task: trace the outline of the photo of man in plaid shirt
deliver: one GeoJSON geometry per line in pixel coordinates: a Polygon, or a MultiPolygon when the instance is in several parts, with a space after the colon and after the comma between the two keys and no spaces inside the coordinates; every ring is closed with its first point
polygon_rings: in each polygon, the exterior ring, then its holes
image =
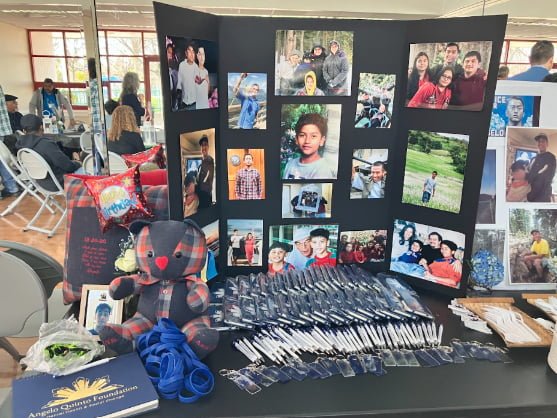
{"type": "Polygon", "coordinates": [[[235,189],[236,199],[241,200],[249,200],[260,199],[262,198],[261,193],[262,189],[261,184],[261,176],[258,170],[252,167],[253,163],[253,156],[249,153],[244,155],[244,167],[237,172],[235,180],[235,189]]]}

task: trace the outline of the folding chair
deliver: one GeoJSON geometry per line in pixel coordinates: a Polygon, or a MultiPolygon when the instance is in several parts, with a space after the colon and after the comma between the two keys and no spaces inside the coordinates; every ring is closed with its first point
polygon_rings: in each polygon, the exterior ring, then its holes
{"type": "MultiPolygon", "coordinates": [[[[37,192],[37,191],[24,172],[16,159],[11,153],[6,145],[0,140],[0,162],[4,165],[8,172],[22,189],[23,191],[4,211],[0,213],[0,217],[3,217],[12,212],[15,208],[25,197],[28,193],[34,197],[42,204],[44,200],[37,192]]],[[[53,215],[55,211],[48,205],[47,208],[53,215]]]]}
{"type": "Polygon", "coordinates": [[[55,232],[65,218],[68,209],[62,207],[55,199],[56,196],[65,196],[64,189],[57,180],[51,168],[41,155],[35,151],[27,148],[23,148],[18,151],[17,157],[19,164],[30,180],[33,185],[45,198],[40,208],[28,224],[24,227],[23,231],[32,230],[48,234],[49,238],[53,236],[55,232]],[[50,230],[38,227],[35,224],[42,213],[50,204],[56,209],[61,212],[60,218],[53,228],[50,230]],[[39,184],[38,180],[46,179],[50,176],[57,190],[53,191],[46,189],[39,184]]]}
{"type": "Polygon", "coordinates": [[[90,154],[92,151],[92,132],[90,131],[84,131],[80,136],[80,147],[83,152],[90,154]]]}
{"type": "Polygon", "coordinates": [[[123,172],[129,169],[124,159],[119,155],[113,152],[109,151],[108,153],[109,165],[110,174],[118,174],[123,172]]]}

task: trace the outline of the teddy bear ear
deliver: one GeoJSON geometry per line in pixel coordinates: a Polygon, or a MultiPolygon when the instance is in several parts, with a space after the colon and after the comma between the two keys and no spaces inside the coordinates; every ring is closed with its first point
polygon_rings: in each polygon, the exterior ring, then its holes
{"type": "Polygon", "coordinates": [[[129,230],[132,234],[136,235],[146,226],[150,225],[152,223],[151,222],[144,220],[137,220],[133,222],[129,225],[129,230]]]}

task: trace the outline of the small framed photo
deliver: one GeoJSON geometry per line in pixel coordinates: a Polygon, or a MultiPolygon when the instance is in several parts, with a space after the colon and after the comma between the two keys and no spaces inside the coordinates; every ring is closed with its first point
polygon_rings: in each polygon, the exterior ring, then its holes
{"type": "Polygon", "coordinates": [[[311,212],[315,213],[318,211],[319,203],[321,199],[321,190],[317,188],[313,185],[303,186],[298,196],[298,204],[294,207],[298,210],[311,212]]]}
{"type": "Polygon", "coordinates": [[[80,309],[79,323],[82,325],[94,335],[97,335],[101,328],[108,323],[117,324],[122,324],[124,300],[114,300],[109,296],[109,285],[91,285],[85,284],[82,288],[82,293],[80,309]]]}

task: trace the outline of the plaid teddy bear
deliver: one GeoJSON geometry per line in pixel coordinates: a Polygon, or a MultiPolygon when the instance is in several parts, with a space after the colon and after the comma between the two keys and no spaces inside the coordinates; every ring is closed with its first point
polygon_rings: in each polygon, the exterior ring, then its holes
{"type": "Polygon", "coordinates": [[[209,316],[204,314],[208,309],[210,294],[208,286],[195,275],[201,271],[207,257],[207,246],[203,231],[192,221],[158,221],[151,223],[139,219],[130,225],[130,231],[136,235],[136,256],[140,274],[118,277],[111,282],[109,291],[112,298],[118,300],[133,294],[140,295],[136,314],[121,325],[109,324],[98,333],[104,345],[120,354],[132,351],[135,338],[148,331],[162,318],[169,318],[185,333],[188,343],[200,359],[216,348],[218,341],[218,332],[210,327],[209,316]]]}

